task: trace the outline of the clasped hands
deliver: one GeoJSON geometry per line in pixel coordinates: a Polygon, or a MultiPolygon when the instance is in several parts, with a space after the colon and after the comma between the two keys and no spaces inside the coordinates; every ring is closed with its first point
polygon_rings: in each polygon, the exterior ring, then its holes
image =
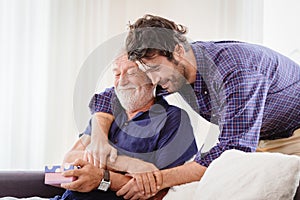
{"type": "Polygon", "coordinates": [[[111,170],[127,172],[126,176],[130,176],[131,180],[117,191],[117,195],[122,196],[126,199],[147,199],[158,193],[162,183],[162,177],[160,172],[152,163],[148,163],[137,159],[124,156],[117,156],[117,150],[110,145],[107,140],[98,140],[98,143],[91,143],[90,136],[82,136],[78,144],[66,155],[64,162],[71,162],[75,160],[75,158],[81,158],[72,163],[73,165],[80,166],[80,169],[67,171],[62,174],[65,176],[76,176],[77,180],[67,184],[62,184],[61,186],[66,189],[82,192],[88,192],[98,187],[103,176],[103,169],[107,168],[111,170]]]}
{"type": "Polygon", "coordinates": [[[123,196],[124,199],[129,199],[133,200],[138,199],[148,199],[154,196],[158,193],[161,188],[162,182],[162,176],[160,171],[156,169],[156,171],[149,172],[135,173],[127,174],[127,176],[131,176],[133,178],[119,190],[115,193],[119,196],[123,196]]]}
{"type": "Polygon", "coordinates": [[[90,149],[85,151],[84,159],[98,167],[99,166],[102,168],[108,168],[114,170],[121,171],[125,171],[129,173],[125,175],[132,177],[130,181],[115,193],[119,196],[123,196],[124,199],[147,199],[155,195],[159,190],[162,184],[162,177],[160,172],[153,164],[144,162],[137,159],[120,156],[118,157],[118,161],[116,164],[117,156],[116,157],[117,151],[107,143],[105,144],[90,145],[95,149],[102,149],[101,153],[93,151],[90,149]],[[97,159],[98,155],[100,159],[97,159]]]}

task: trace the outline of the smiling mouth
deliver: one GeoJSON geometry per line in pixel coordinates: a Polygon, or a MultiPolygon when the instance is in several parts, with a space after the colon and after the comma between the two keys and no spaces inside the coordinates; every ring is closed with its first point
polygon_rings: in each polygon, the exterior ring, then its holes
{"type": "Polygon", "coordinates": [[[117,88],[118,91],[124,91],[135,90],[137,88],[131,87],[129,88],[117,88]]]}

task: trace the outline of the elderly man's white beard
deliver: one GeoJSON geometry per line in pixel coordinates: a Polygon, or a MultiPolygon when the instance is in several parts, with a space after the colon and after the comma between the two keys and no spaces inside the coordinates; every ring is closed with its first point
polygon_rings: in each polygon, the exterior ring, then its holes
{"type": "Polygon", "coordinates": [[[153,95],[153,87],[149,86],[142,86],[140,91],[136,90],[140,88],[126,87],[127,88],[117,87],[115,90],[117,96],[122,106],[126,111],[133,112],[141,108],[142,108],[154,98],[153,95]]]}

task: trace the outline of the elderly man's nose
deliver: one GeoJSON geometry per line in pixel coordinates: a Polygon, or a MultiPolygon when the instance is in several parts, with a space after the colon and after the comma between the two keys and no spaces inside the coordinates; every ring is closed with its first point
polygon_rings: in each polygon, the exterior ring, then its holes
{"type": "Polygon", "coordinates": [[[124,85],[128,84],[128,79],[126,75],[121,75],[119,81],[119,85],[124,85]]]}

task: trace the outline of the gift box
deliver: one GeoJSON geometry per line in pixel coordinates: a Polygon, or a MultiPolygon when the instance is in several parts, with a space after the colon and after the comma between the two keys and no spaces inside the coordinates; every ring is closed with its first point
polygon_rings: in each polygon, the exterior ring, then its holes
{"type": "Polygon", "coordinates": [[[66,165],[63,167],[60,166],[62,165],[46,165],[45,168],[45,179],[44,183],[50,185],[56,186],[60,186],[61,183],[68,183],[73,181],[77,178],[75,177],[64,177],[62,174],[63,171],[77,169],[77,167],[72,165],[66,165]]]}

